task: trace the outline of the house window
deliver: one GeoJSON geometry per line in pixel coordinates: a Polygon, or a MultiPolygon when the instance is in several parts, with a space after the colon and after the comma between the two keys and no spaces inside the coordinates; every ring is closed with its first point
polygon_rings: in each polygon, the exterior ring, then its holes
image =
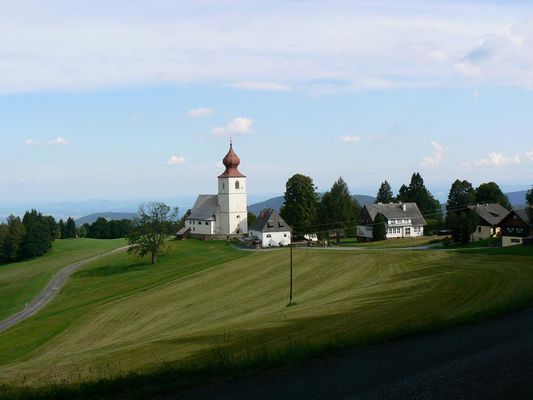
{"type": "Polygon", "coordinates": [[[235,189],[240,189],[240,185],[239,181],[236,181],[235,184],[235,189]]]}
{"type": "Polygon", "coordinates": [[[271,234],[267,234],[266,238],[267,236],[267,238],[271,238],[271,234]]]}
{"type": "Polygon", "coordinates": [[[478,226],[478,233],[481,233],[481,226],[478,226]]]}
{"type": "Polygon", "coordinates": [[[209,225],[209,224],[206,220],[205,225],[209,225]]]}
{"type": "Polygon", "coordinates": [[[287,234],[284,234],[284,237],[287,237],[287,234]]]}
{"type": "Polygon", "coordinates": [[[509,241],[511,241],[511,243],[521,243],[520,239],[517,239],[513,238],[509,241]]]}

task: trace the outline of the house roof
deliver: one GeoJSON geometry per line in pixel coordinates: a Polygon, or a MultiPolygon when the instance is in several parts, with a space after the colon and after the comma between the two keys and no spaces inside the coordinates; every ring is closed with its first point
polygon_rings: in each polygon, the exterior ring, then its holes
{"type": "Polygon", "coordinates": [[[510,219],[513,214],[515,215],[523,221],[525,225],[533,226],[533,221],[530,221],[530,219],[527,213],[527,209],[520,209],[518,210],[512,210],[508,213],[506,217],[505,217],[501,220],[501,224],[504,225],[510,219]]]}
{"type": "Polygon", "coordinates": [[[217,211],[218,203],[218,195],[199,195],[191,211],[191,213],[187,220],[215,220],[215,216],[217,211]]]}
{"type": "Polygon", "coordinates": [[[271,232],[286,232],[291,230],[291,228],[283,219],[279,214],[272,209],[263,209],[260,213],[257,219],[251,226],[249,229],[250,231],[271,232]]]}
{"type": "Polygon", "coordinates": [[[499,224],[510,212],[498,203],[489,203],[487,204],[481,204],[468,206],[469,209],[473,211],[482,219],[491,226],[495,226],[499,224]]]}
{"type": "Polygon", "coordinates": [[[403,203],[373,204],[365,205],[366,208],[373,222],[378,213],[381,213],[387,220],[396,219],[411,219],[411,223],[414,225],[426,225],[426,222],[419,209],[416,203],[412,202],[408,203],[403,203]],[[403,207],[403,206],[405,206],[405,211],[403,207]]]}

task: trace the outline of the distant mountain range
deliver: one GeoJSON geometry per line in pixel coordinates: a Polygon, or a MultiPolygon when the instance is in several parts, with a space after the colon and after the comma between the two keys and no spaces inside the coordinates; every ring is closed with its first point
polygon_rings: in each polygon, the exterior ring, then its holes
{"type": "Polygon", "coordinates": [[[507,196],[513,208],[520,209],[524,208],[526,203],[526,196],[527,190],[522,190],[524,191],[518,191],[506,193],[507,196]]]}
{"type": "MultiPolygon", "coordinates": [[[[266,208],[272,208],[278,213],[284,202],[284,196],[279,196],[272,198],[265,201],[253,204],[247,207],[249,211],[259,216],[260,211],[266,208]]],[[[358,201],[360,205],[372,204],[375,202],[375,198],[371,196],[365,195],[354,195],[353,197],[358,201]]]]}
{"type": "Polygon", "coordinates": [[[96,213],[85,216],[75,220],[77,227],[81,226],[86,223],[91,224],[95,222],[99,218],[104,218],[109,221],[110,220],[118,220],[127,219],[131,220],[136,217],[136,213],[129,213],[107,212],[102,213],[96,213]]]}

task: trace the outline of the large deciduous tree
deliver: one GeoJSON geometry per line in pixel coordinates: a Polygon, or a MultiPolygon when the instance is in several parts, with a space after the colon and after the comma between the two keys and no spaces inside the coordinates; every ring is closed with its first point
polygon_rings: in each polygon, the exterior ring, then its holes
{"type": "Polygon", "coordinates": [[[448,212],[446,218],[446,224],[452,232],[452,238],[454,242],[464,244],[468,243],[471,239],[471,235],[475,230],[479,222],[479,217],[473,212],[469,210],[461,210],[463,211],[448,212]]]}
{"type": "Polygon", "coordinates": [[[498,185],[494,182],[490,182],[486,183],[483,183],[479,185],[475,192],[475,203],[481,204],[486,203],[497,203],[509,210],[512,208],[508,198],[502,191],[498,185]]]}
{"type": "Polygon", "coordinates": [[[392,202],[394,198],[392,190],[390,184],[389,184],[386,179],[381,185],[378,191],[376,198],[376,203],[388,203],[392,202]]]}
{"type": "Polygon", "coordinates": [[[319,198],[314,184],[312,178],[301,174],[294,174],[287,182],[284,197],[284,203],[280,210],[280,214],[285,221],[290,225],[299,233],[306,233],[312,231],[312,227],[316,220],[319,202],[319,198]]]}
{"type": "Polygon", "coordinates": [[[177,222],[178,214],[178,209],[172,209],[164,203],[160,203],[154,202],[141,205],[136,218],[133,223],[133,228],[127,239],[130,245],[128,251],[141,257],[150,254],[152,264],[157,264],[158,255],[164,245],[165,240],[173,233],[177,222]]]}
{"type": "Polygon", "coordinates": [[[463,210],[469,205],[473,204],[475,200],[475,191],[471,183],[465,180],[461,181],[458,178],[451,186],[446,206],[446,210],[449,212],[463,210]]]}
{"type": "Polygon", "coordinates": [[[319,205],[318,220],[322,229],[335,230],[337,233],[336,237],[338,243],[340,240],[340,231],[344,230],[347,236],[351,237],[355,236],[355,229],[354,227],[357,222],[360,212],[360,207],[357,201],[352,196],[345,181],[340,177],[333,185],[331,189],[323,195],[319,205]]]}

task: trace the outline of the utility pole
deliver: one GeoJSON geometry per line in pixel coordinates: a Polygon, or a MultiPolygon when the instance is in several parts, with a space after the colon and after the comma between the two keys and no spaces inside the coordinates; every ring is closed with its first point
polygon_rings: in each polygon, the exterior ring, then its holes
{"type": "Polygon", "coordinates": [[[290,293],[289,306],[294,304],[293,303],[293,243],[292,241],[293,233],[291,230],[290,235],[291,235],[290,240],[290,293]]]}

